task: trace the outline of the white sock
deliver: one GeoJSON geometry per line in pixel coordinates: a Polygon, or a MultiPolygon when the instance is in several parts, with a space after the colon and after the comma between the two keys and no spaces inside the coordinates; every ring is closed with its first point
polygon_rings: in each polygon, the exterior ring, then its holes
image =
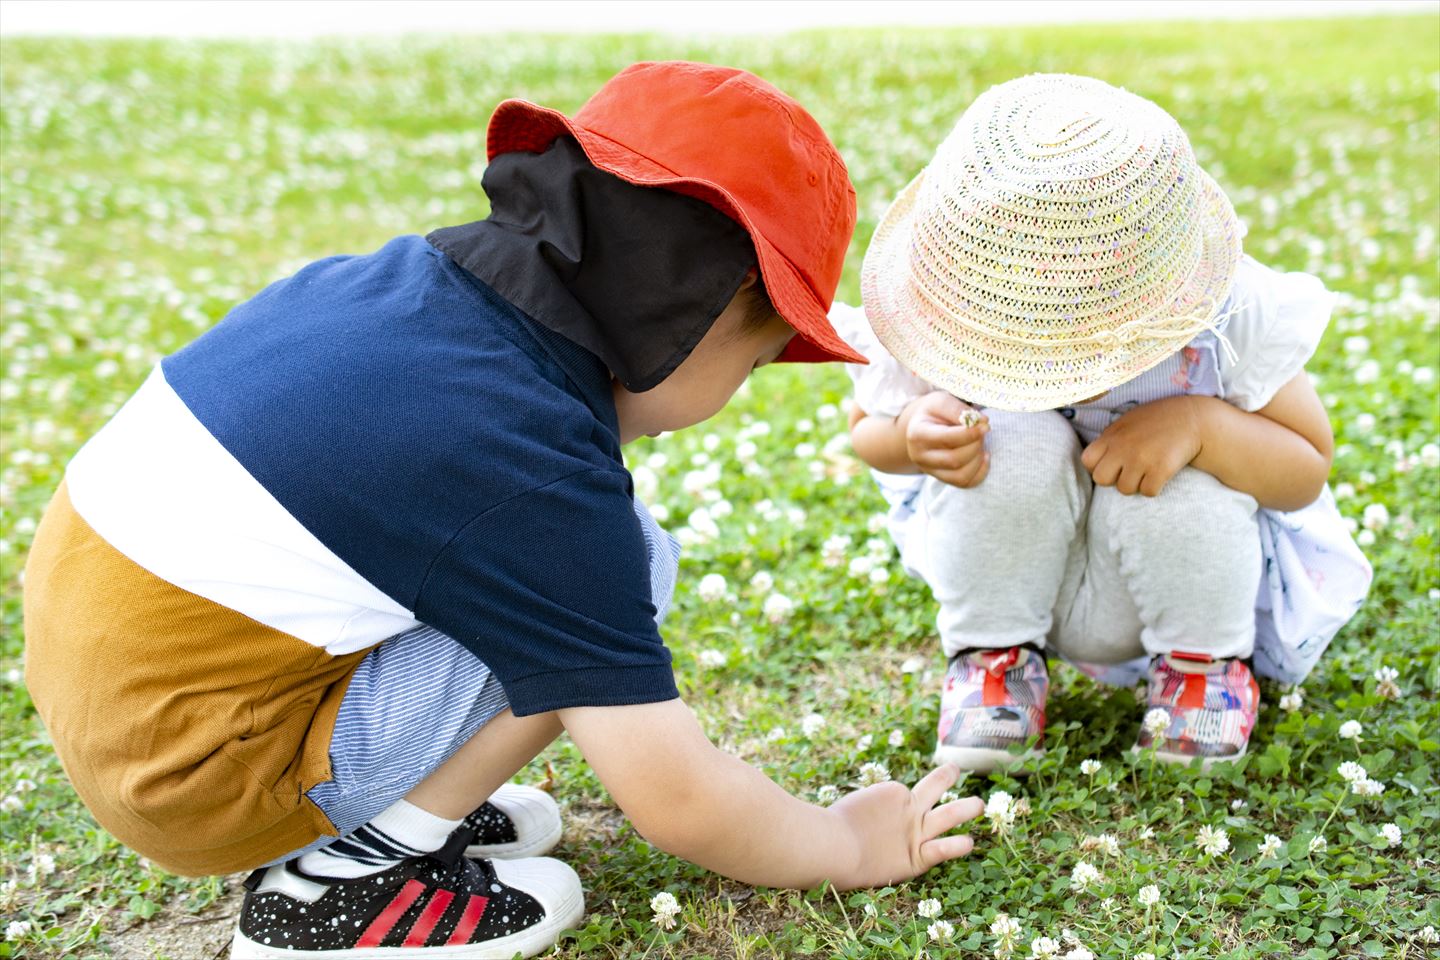
{"type": "Polygon", "coordinates": [[[364,876],[382,871],[406,858],[430,853],[440,849],[462,821],[445,819],[422,809],[402,799],[387,808],[351,834],[336,840],[329,845],[300,857],[298,867],[306,874],[340,879],[364,876]]]}

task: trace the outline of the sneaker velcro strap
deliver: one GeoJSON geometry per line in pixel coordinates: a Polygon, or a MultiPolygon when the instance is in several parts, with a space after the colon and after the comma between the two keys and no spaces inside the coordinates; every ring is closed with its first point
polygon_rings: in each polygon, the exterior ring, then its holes
{"type": "Polygon", "coordinates": [[[1207,685],[1207,678],[1205,674],[1183,674],[1180,693],[1176,705],[1183,708],[1203,709],[1205,704],[1205,697],[1207,685]]]}

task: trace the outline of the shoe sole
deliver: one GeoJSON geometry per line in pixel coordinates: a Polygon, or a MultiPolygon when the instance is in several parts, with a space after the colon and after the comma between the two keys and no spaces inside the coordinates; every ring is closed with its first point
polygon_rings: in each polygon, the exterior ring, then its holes
{"type": "Polygon", "coordinates": [[[514,934],[481,943],[430,947],[383,947],[324,950],[300,950],[269,946],[252,941],[237,930],[232,940],[230,960],[328,960],[341,957],[359,960],[427,960],[432,957],[459,960],[508,960],[516,956],[531,957],[547,950],[557,942],[561,933],[578,925],[584,915],[583,893],[578,889],[541,923],[514,934]]]}
{"type": "Polygon", "coordinates": [[[965,748],[949,746],[938,746],[934,752],[933,759],[936,764],[952,763],[964,770],[979,773],[989,773],[999,769],[1006,769],[1016,776],[1026,776],[1029,771],[1008,769],[1023,765],[1026,761],[1043,756],[1043,751],[1032,750],[1021,754],[1013,754],[1008,751],[991,748],[965,748]]]}
{"type": "MultiPolygon", "coordinates": [[[[1207,772],[1214,764],[1233,762],[1238,760],[1246,755],[1247,748],[1243,747],[1236,754],[1228,756],[1203,757],[1194,755],[1179,754],[1158,750],[1154,751],[1156,759],[1168,764],[1187,767],[1196,759],[1201,760],[1201,772],[1207,772]]],[[[1137,745],[1130,748],[1131,753],[1140,754],[1145,752],[1147,748],[1142,748],[1137,745]]]]}
{"type": "Polygon", "coordinates": [[[557,845],[563,834],[563,823],[557,819],[550,830],[546,833],[528,840],[502,844],[486,845],[473,845],[466,848],[465,855],[473,859],[516,859],[540,856],[549,852],[557,845]]]}

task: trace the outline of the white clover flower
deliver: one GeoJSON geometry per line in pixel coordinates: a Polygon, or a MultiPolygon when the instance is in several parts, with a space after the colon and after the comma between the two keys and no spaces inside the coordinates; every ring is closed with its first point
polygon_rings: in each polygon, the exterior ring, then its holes
{"type": "Polygon", "coordinates": [[[1353,783],[1364,780],[1368,775],[1366,769],[1361,765],[1353,761],[1344,761],[1337,767],[1336,772],[1340,777],[1348,782],[1353,783]]]}
{"type": "Polygon", "coordinates": [[[1354,418],[1351,424],[1355,432],[1359,434],[1367,434],[1373,431],[1376,424],[1376,420],[1375,416],[1369,413],[1361,413],[1354,418]]]}
{"type": "Polygon", "coordinates": [[[863,908],[863,912],[866,917],[873,919],[878,917],[878,910],[876,906],[873,902],[866,902],[863,908]]]}
{"type": "Polygon", "coordinates": [[[655,504],[648,507],[650,514],[657,524],[663,525],[669,520],[670,514],[669,508],[663,504],[655,504]]]}
{"type": "Polygon", "coordinates": [[[1017,814],[1016,806],[1013,798],[1008,792],[996,790],[988,798],[984,811],[984,816],[991,821],[992,833],[1006,833],[1012,827],[1017,814]]]}
{"type": "Polygon", "coordinates": [[[939,803],[943,805],[954,801],[959,798],[958,792],[954,790],[947,790],[941,795],[939,803]]]}
{"type": "Polygon", "coordinates": [[[873,740],[873,736],[867,733],[856,740],[856,748],[857,752],[864,752],[868,750],[872,744],[873,740]]]}
{"type": "Polygon", "coordinates": [[[1279,850],[1283,847],[1283,843],[1279,837],[1273,834],[1266,834],[1258,849],[1261,859],[1266,859],[1277,858],[1279,850]]]}
{"type": "Polygon", "coordinates": [[[1324,853],[1328,848],[1328,844],[1326,840],[1323,836],[1316,836],[1310,840],[1308,847],[1310,854],[1324,853]]]}
{"type": "Polygon", "coordinates": [[[954,927],[949,921],[943,920],[938,920],[927,927],[927,936],[931,941],[943,943],[949,941],[954,936],[954,927]]]}
{"type": "Polygon", "coordinates": [[[888,525],[888,515],[884,513],[875,513],[867,521],[866,528],[869,533],[874,534],[878,533],[888,525]]]}
{"type": "Polygon", "coordinates": [[[850,576],[857,579],[862,579],[868,576],[875,565],[873,559],[868,556],[862,555],[854,558],[848,563],[847,571],[850,576]]]}
{"type": "Polygon", "coordinates": [[[821,715],[817,713],[810,713],[801,719],[801,728],[803,736],[807,738],[812,738],[822,730],[826,723],[825,718],[821,715]]]}
{"type": "Polygon", "coordinates": [[[1303,702],[1303,688],[1297,687],[1285,694],[1280,698],[1279,703],[1280,708],[1287,712],[1294,712],[1300,709],[1303,702]]]}
{"type": "Polygon", "coordinates": [[[1371,503],[1364,508],[1362,519],[1362,526],[1368,530],[1376,531],[1384,528],[1390,521],[1390,515],[1387,507],[1381,503],[1371,503]]]}
{"type": "Polygon", "coordinates": [[[806,511],[798,507],[792,507],[785,512],[786,519],[794,526],[798,526],[803,525],[807,517],[806,511]]]}
{"type": "Polygon", "coordinates": [[[1153,839],[1155,835],[1155,831],[1152,827],[1147,825],[1140,830],[1137,835],[1138,839],[1145,841],[1153,839]]]}
{"type": "Polygon", "coordinates": [[[824,541],[821,548],[822,563],[829,568],[841,565],[845,560],[852,539],[846,535],[833,535],[824,541]]]}
{"type": "Polygon", "coordinates": [[[704,543],[718,538],[720,532],[718,526],[706,508],[700,506],[688,515],[686,523],[700,543],[704,543]]]}
{"type": "Polygon", "coordinates": [[[938,899],[930,898],[921,901],[917,906],[916,911],[919,916],[926,919],[933,919],[939,916],[942,911],[942,904],[938,899]]]}
{"type": "Polygon", "coordinates": [[[1132,960],[1157,960],[1154,954],[1148,951],[1143,951],[1132,956],[1132,960]]]}
{"type": "Polygon", "coordinates": [[[896,729],[891,732],[887,739],[888,745],[892,748],[897,748],[902,746],[905,738],[902,730],[896,729]]]}
{"type": "Polygon", "coordinates": [[[838,409],[834,404],[826,403],[819,406],[816,410],[816,418],[821,421],[826,421],[834,419],[839,413],[838,409]]]}
{"type": "Polygon", "coordinates": [[[1103,877],[1099,870],[1087,862],[1082,860],[1072,869],[1070,880],[1071,889],[1077,892],[1084,892],[1093,885],[1102,881],[1103,877]]]}
{"type": "Polygon", "coordinates": [[[1433,368],[1429,367],[1416,367],[1412,374],[1412,381],[1418,385],[1427,385],[1435,381],[1435,372],[1433,368]]]}
{"type": "Polygon", "coordinates": [[[642,464],[631,471],[632,478],[636,497],[644,502],[653,498],[658,489],[658,478],[655,472],[642,464]]]}
{"type": "Polygon", "coordinates": [[[1394,847],[1399,846],[1402,842],[1403,837],[1402,832],[1396,823],[1385,823],[1380,829],[1380,835],[1384,837],[1390,847],[1394,847]]]}
{"type": "Polygon", "coordinates": [[[994,951],[996,957],[1007,957],[1014,951],[1016,941],[1021,934],[1022,930],[1020,923],[1012,918],[1007,914],[1002,912],[997,914],[989,927],[989,932],[996,940],[994,951]]]}
{"type": "Polygon", "coordinates": [[[1083,946],[1076,946],[1063,955],[1063,960],[1095,960],[1094,954],[1087,948],[1083,946]]]}
{"type": "Polygon", "coordinates": [[[1359,531],[1355,536],[1355,541],[1358,546],[1365,547],[1373,546],[1377,541],[1374,531],[1369,529],[1365,529],[1359,531]]]}
{"type": "Polygon", "coordinates": [[[1121,854],[1117,838],[1107,832],[1096,836],[1086,836],[1079,845],[1081,850],[1099,850],[1108,856],[1117,857],[1121,854]]]}
{"type": "Polygon", "coordinates": [[[1433,943],[1440,942],[1440,936],[1433,925],[1427,925],[1417,932],[1416,939],[1425,943],[1433,943]]]}
{"type": "Polygon", "coordinates": [[[763,594],[769,593],[772,589],[774,585],[774,579],[772,575],[765,571],[759,571],[750,579],[749,584],[755,590],[763,594]]]}
{"type": "Polygon", "coordinates": [[[882,764],[875,762],[867,762],[861,766],[859,773],[859,779],[862,786],[870,786],[887,781],[891,779],[888,769],[882,764]]]}
{"type": "Polygon", "coordinates": [[[1440,468],[1440,446],[1435,443],[1427,443],[1420,448],[1419,455],[1419,462],[1425,467],[1431,469],[1440,468]]]}
{"type": "Polygon", "coordinates": [[[36,789],[36,784],[33,780],[26,778],[21,778],[15,782],[14,788],[17,793],[29,792],[36,789]]]}
{"type": "Polygon", "coordinates": [[[775,742],[786,738],[787,732],[785,728],[781,726],[776,726],[767,732],[766,739],[769,742],[775,742]]]}
{"type": "Polygon", "coordinates": [[[1142,726],[1154,737],[1162,737],[1169,728],[1171,721],[1170,715],[1165,709],[1155,708],[1147,711],[1142,721],[1142,726]]]}
{"type": "Polygon", "coordinates": [[[652,919],[655,924],[662,929],[669,930],[675,928],[675,919],[680,911],[680,907],[674,895],[668,892],[662,892],[651,898],[650,905],[654,915],[652,919]]]}
{"type": "Polygon", "coordinates": [[[912,674],[921,670],[926,664],[926,658],[918,656],[911,656],[904,661],[900,667],[901,674],[912,674]]]}
{"type": "Polygon", "coordinates": [[[24,807],[24,803],[18,796],[12,795],[7,795],[2,799],[0,799],[0,811],[11,813],[18,811],[24,807]]]}
{"type": "Polygon", "coordinates": [[[1354,382],[1363,385],[1373,383],[1378,379],[1381,373],[1381,366],[1376,360],[1368,359],[1361,363],[1355,370],[1352,375],[1354,382]]]}
{"type": "Polygon", "coordinates": [[[1196,843],[1203,853],[1212,856],[1217,856],[1227,851],[1230,846],[1227,832],[1222,828],[1213,828],[1208,825],[1203,825],[1197,833],[1196,843]]]}
{"type": "Polygon", "coordinates": [[[890,578],[890,572],[888,568],[883,566],[876,566],[868,573],[868,581],[875,586],[881,586],[888,582],[890,578]]]}
{"type": "Polygon", "coordinates": [[[30,932],[32,928],[32,923],[27,920],[18,920],[7,923],[5,935],[7,940],[13,941],[17,941],[26,937],[30,932]]]}
{"type": "Polygon", "coordinates": [[[1337,501],[1353,498],[1356,494],[1356,490],[1353,484],[1345,482],[1336,485],[1333,491],[1333,496],[1337,501]]]}
{"type": "Polygon", "coordinates": [[[794,602],[782,594],[778,593],[772,593],[766,599],[763,605],[763,614],[771,624],[778,624],[787,620],[794,608],[794,602]]]}
{"type": "Polygon", "coordinates": [[[1363,729],[1362,724],[1358,721],[1354,720],[1350,720],[1343,723],[1339,728],[1338,735],[1343,739],[1359,740],[1363,729]]]}
{"type": "Polygon", "coordinates": [[[700,598],[707,603],[714,603],[724,598],[728,585],[723,575],[716,573],[711,573],[704,576],[698,585],[697,592],[700,598]]]}
{"type": "Polygon", "coordinates": [[[752,441],[747,439],[738,443],[735,450],[735,457],[742,463],[748,463],[754,460],[758,453],[758,446],[752,441]]]}
{"type": "Polygon", "coordinates": [[[827,806],[838,800],[840,795],[838,787],[832,784],[828,784],[820,786],[816,793],[817,801],[827,806]]]}
{"type": "Polygon", "coordinates": [[[733,506],[728,500],[720,499],[710,505],[708,509],[713,519],[720,520],[733,514],[733,506]]]}
{"type": "Polygon", "coordinates": [[[1081,762],[1080,768],[1081,773],[1088,776],[1092,776],[1100,770],[1102,765],[1098,760],[1092,759],[1087,759],[1081,762]]]}
{"type": "Polygon", "coordinates": [[[1352,790],[1356,795],[1368,797],[1378,796],[1383,793],[1385,787],[1385,783],[1367,778],[1360,780],[1351,783],[1352,790]]]}
{"type": "Polygon", "coordinates": [[[1052,960],[1057,957],[1061,949],[1061,944],[1056,940],[1047,936],[1038,936],[1030,942],[1030,952],[1032,957],[1038,960],[1052,960]]]}
{"type": "Polygon", "coordinates": [[[1242,798],[1237,798],[1231,802],[1231,809],[1237,812],[1242,811],[1248,807],[1248,802],[1242,798]]]}
{"type": "Polygon", "coordinates": [[[709,669],[713,669],[721,667],[725,665],[727,661],[726,655],[720,651],[712,648],[708,648],[701,651],[698,655],[697,659],[701,666],[709,669]]]}
{"type": "Polygon", "coordinates": [[[1145,885],[1137,892],[1137,901],[1148,909],[1156,905],[1160,900],[1160,892],[1157,885],[1145,885]]]}

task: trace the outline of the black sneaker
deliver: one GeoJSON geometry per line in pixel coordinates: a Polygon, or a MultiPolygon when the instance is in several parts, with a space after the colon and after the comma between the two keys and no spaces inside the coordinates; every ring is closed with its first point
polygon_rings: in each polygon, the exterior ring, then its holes
{"type": "Polygon", "coordinates": [[[577,924],[585,912],[580,881],[570,866],[549,858],[502,861],[478,861],[457,855],[446,857],[414,857],[372,876],[341,880],[307,876],[291,862],[257,871],[250,876],[231,950],[232,960],[268,960],[306,958],[370,958],[396,960],[433,958],[493,958],[530,957],[551,947],[564,930],[577,924]]]}
{"type": "Polygon", "coordinates": [[[465,851],[467,856],[475,858],[501,858],[508,859],[540,856],[550,851],[562,836],[562,824],[558,807],[548,793],[533,787],[506,783],[488,801],[463,820],[460,830],[471,830],[475,837],[465,851]]]}

